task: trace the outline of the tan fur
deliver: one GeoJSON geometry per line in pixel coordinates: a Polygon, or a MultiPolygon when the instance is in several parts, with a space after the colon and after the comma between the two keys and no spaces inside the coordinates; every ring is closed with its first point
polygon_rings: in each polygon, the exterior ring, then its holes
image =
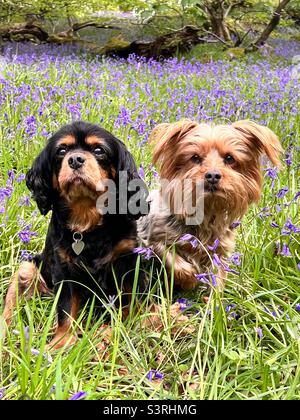
{"type": "Polygon", "coordinates": [[[11,322],[12,318],[14,309],[16,306],[17,299],[24,295],[26,298],[30,298],[34,294],[35,289],[41,293],[48,294],[52,293],[47,287],[44,280],[40,274],[35,264],[32,262],[23,261],[21,264],[18,272],[14,274],[11,279],[5,301],[4,310],[2,315],[8,326],[11,322]]]}
{"type": "Polygon", "coordinates": [[[101,260],[101,264],[106,264],[113,263],[120,255],[125,254],[131,252],[136,245],[136,241],[134,240],[129,239],[126,239],[122,240],[117,244],[115,246],[110,253],[109,253],[104,257],[101,260]]]}
{"type": "Polygon", "coordinates": [[[77,338],[72,331],[72,327],[73,321],[76,321],[80,305],[80,297],[75,293],[72,297],[71,310],[70,315],[66,315],[66,317],[63,324],[58,326],[56,330],[55,334],[51,342],[47,346],[48,349],[59,349],[67,344],[68,345],[73,345],[76,341],[77,338]]]}
{"type": "Polygon", "coordinates": [[[75,137],[71,135],[67,135],[69,136],[66,136],[62,138],[57,142],[57,146],[70,146],[75,144],[76,142],[75,137]]]}
{"type": "Polygon", "coordinates": [[[102,142],[102,141],[99,137],[95,136],[89,136],[85,139],[85,143],[89,145],[95,146],[97,145],[101,146],[102,142]]]}
{"type": "Polygon", "coordinates": [[[75,201],[69,203],[69,207],[71,211],[70,218],[68,223],[68,227],[71,231],[75,231],[83,233],[91,229],[97,225],[101,224],[102,216],[98,211],[95,205],[95,200],[91,200],[87,198],[77,202],[75,201]]]}
{"type": "Polygon", "coordinates": [[[58,254],[61,261],[62,262],[66,263],[73,264],[75,263],[74,258],[69,255],[66,251],[65,249],[61,248],[60,247],[57,251],[58,254]]]}
{"type": "MultiPolygon", "coordinates": [[[[221,259],[233,251],[235,235],[231,227],[232,222],[242,219],[250,204],[259,200],[262,186],[261,165],[261,156],[266,155],[274,165],[280,166],[279,158],[282,148],[276,135],[268,128],[249,121],[239,121],[230,125],[213,126],[192,121],[182,121],[171,124],[160,124],[149,137],[154,145],[153,161],[158,167],[161,179],[170,181],[169,187],[162,197],[162,189],[154,194],[150,203],[150,213],[138,221],[139,236],[146,246],[152,246],[156,254],[162,259],[165,255],[167,270],[174,270],[175,283],[184,289],[193,288],[197,283],[195,275],[211,271],[211,254],[206,247],[212,245],[216,239],[221,240],[217,252],[221,259]],[[173,199],[178,193],[178,186],[185,180],[192,180],[190,196],[194,198],[196,181],[205,184],[205,173],[216,170],[222,175],[216,192],[204,191],[204,220],[197,226],[186,226],[186,216],[184,212],[169,217],[163,208],[158,203],[163,199],[171,198],[170,209],[174,212],[173,199]],[[180,237],[186,233],[194,235],[200,242],[195,250],[190,245],[179,241],[180,237]],[[229,165],[224,162],[224,157],[228,154],[234,157],[235,163],[229,165]],[[166,252],[173,244],[176,248],[175,260],[171,250],[166,252]],[[201,164],[193,162],[194,155],[201,158],[201,164]]],[[[227,272],[219,270],[219,283],[224,284],[227,272]]]]}
{"type": "Polygon", "coordinates": [[[80,152],[76,151],[67,153],[63,160],[60,172],[58,178],[58,189],[60,193],[66,200],[71,212],[69,224],[69,228],[74,231],[84,232],[89,230],[101,223],[102,217],[96,207],[97,198],[105,191],[97,191],[102,182],[108,179],[108,173],[100,167],[92,153],[82,151],[80,152]],[[84,165],[78,170],[74,171],[68,164],[68,160],[73,154],[80,155],[85,159],[84,165]]]}

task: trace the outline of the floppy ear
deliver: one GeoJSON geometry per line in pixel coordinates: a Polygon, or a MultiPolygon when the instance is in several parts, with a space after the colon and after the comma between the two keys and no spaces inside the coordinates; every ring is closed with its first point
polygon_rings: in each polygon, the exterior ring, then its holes
{"type": "Polygon", "coordinates": [[[26,184],[29,190],[31,191],[39,209],[42,215],[46,215],[50,210],[53,203],[53,199],[52,170],[47,148],[45,148],[35,160],[32,167],[26,175],[26,184]]]}
{"type": "Polygon", "coordinates": [[[170,123],[162,123],[155,127],[150,135],[150,142],[154,144],[153,159],[154,164],[158,163],[163,164],[163,161],[168,161],[172,156],[174,152],[174,146],[190,131],[198,126],[197,122],[189,120],[178,121],[180,122],[170,123]]]}
{"type": "Polygon", "coordinates": [[[258,154],[265,154],[274,165],[281,168],[280,155],[283,150],[280,143],[278,138],[274,132],[267,127],[258,124],[252,121],[246,120],[242,120],[234,123],[232,125],[235,129],[242,133],[249,143],[249,147],[256,148],[258,154]]]}
{"type": "MultiPolygon", "coordinates": [[[[126,188],[127,193],[127,215],[132,219],[136,220],[143,215],[148,214],[148,204],[146,200],[149,194],[148,189],[145,183],[139,175],[135,162],[132,155],[126,148],[124,144],[119,140],[118,145],[119,151],[117,173],[120,174],[120,172],[126,172],[127,176],[126,185],[121,180],[120,184],[118,181],[118,190],[121,188],[126,188]],[[130,204],[130,198],[134,199],[137,193],[139,197],[137,204],[141,210],[136,213],[131,211],[130,204]]],[[[122,195],[120,191],[118,191],[118,197],[122,200],[122,195]]]]}

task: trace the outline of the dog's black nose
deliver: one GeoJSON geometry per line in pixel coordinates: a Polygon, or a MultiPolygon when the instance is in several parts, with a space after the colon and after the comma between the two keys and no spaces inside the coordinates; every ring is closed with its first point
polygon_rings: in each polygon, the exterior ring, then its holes
{"type": "Polygon", "coordinates": [[[84,162],[85,162],[85,158],[81,155],[73,156],[72,156],[68,159],[68,163],[71,168],[75,170],[76,169],[78,169],[83,166],[84,162]]]}
{"type": "Polygon", "coordinates": [[[205,180],[209,183],[213,185],[217,185],[221,178],[221,173],[217,171],[210,171],[205,174],[205,180]]]}

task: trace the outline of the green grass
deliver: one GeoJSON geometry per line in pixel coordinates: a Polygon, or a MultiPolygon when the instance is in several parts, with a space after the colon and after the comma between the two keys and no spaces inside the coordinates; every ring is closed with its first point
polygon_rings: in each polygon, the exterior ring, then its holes
{"type": "MultiPolygon", "coordinates": [[[[165,276],[151,275],[153,282],[159,281],[155,291],[161,309],[161,331],[145,327],[144,322],[151,314],[150,294],[142,304],[134,306],[127,320],[122,321],[120,311],[107,307],[101,319],[92,317],[92,307],[85,308],[76,324],[81,336],[73,347],[51,353],[51,360],[44,356],[46,344],[51,338],[55,321],[55,306],[57,299],[35,295],[30,301],[20,301],[5,342],[0,340],[0,389],[4,390],[4,399],[67,399],[79,390],[87,392],[86,399],[299,399],[300,392],[300,317],[294,306],[300,301],[299,261],[299,235],[293,234],[287,238],[270,226],[270,217],[263,220],[257,216],[263,207],[268,206],[275,222],[282,228],[288,216],[299,226],[299,209],[296,201],[277,213],[275,204],[289,203],[299,189],[299,118],[292,114],[289,97],[283,95],[277,103],[271,103],[263,118],[279,135],[286,150],[293,138],[293,166],[289,169],[285,165],[272,190],[271,180],[266,177],[262,200],[258,207],[252,207],[238,230],[236,249],[242,256],[239,276],[230,274],[223,296],[212,289],[207,305],[201,300],[205,290],[201,287],[187,293],[178,294],[171,290],[168,296],[164,296],[160,286],[165,280],[165,276]],[[170,313],[171,305],[180,297],[188,298],[191,303],[174,332],[174,320],[170,313]],[[112,326],[112,339],[106,353],[96,350],[101,338],[95,334],[99,327],[106,321],[112,326]],[[291,257],[274,254],[275,242],[290,240],[291,257]],[[146,376],[152,368],[164,374],[163,381],[149,381],[146,376]],[[276,194],[283,185],[290,189],[283,199],[276,199],[276,194]],[[226,311],[228,304],[234,304],[238,318],[226,311]],[[256,328],[262,328],[263,338],[259,337],[256,328]],[[24,332],[24,327],[29,327],[29,339],[24,332]],[[32,354],[31,348],[38,350],[40,354],[32,354]],[[292,125],[294,135],[289,134],[292,125]]],[[[170,107],[167,102],[173,91],[181,88],[187,96],[192,87],[212,93],[215,83],[211,73],[204,73],[203,77],[190,73],[170,72],[154,74],[143,64],[138,68],[124,63],[116,64],[80,59],[42,63],[42,56],[40,60],[27,66],[9,63],[5,71],[6,86],[0,84],[0,92],[5,98],[0,107],[1,185],[6,186],[9,170],[13,169],[16,178],[30,167],[33,159],[42,148],[46,136],[42,131],[53,132],[72,117],[69,104],[79,104],[81,118],[99,123],[102,116],[104,126],[126,142],[138,163],[143,163],[148,181],[153,179],[150,150],[147,143],[140,147],[142,135],[128,125],[115,124],[121,105],[127,108],[133,121],[146,121],[146,131],[150,131],[151,119],[157,122],[178,119],[178,106],[184,116],[188,105],[183,99],[170,107]],[[31,132],[25,120],[32,115],[37,119],[31,132]],[[152,100],[146,92],[147,83],[152,93],[152,100]],[[144,108],[148,110],[148,114],[143,116],[144,108]],[[132,101],[133,91],[137,95],[132,101]]],[[[11,197],[5,201],[4,210],[0,215],[1,232],[0,269],[0,299],[4,298],[10,277],[19,265],[21,250],[27,249],[31,252],[42,251],[48,220],[35,213],[36,206],[32,199],[29,206],[19,205],[20,198],[28,195],[24,181],[19,183],[14,179],[11,197]],[[25,223],[35,234],[29,244],[23,244],[18,235],[25,223]]],[[[219,72],[220,86],[229,90],[239,83],[243,86],[243,98],[258,102],[260,86],[251,72],[242,78],[245,69],[236,62],[230,65],[225,75],[219,72]]],[[[207,99],[203,107],[221,115],[220,119],[228,121],[229,117],[222,115],[221,106],[227,101],[224,96],[217,99],[207,99]]],[[[264,93],[281,89],[274,69],[273,87],[266,87],[264,93]]],[[[256,118],[258,112],[248,104],[246,108],[246,117],[256,118]]],[[[264,74],[262,69],[262,83],[268,86],[270,74],[264,74]]],[[[241,108],[230,117],[234,121],[241,108]]]]}

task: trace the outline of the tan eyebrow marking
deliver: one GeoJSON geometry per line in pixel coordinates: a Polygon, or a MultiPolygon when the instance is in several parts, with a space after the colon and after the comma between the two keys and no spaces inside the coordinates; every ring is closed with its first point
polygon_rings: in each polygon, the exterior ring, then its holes
{"type": "Polygon", "coordinates": [[[91,145],[99,145],[103,144],[103,139],[99,138],[99,137],[92,135],[94,136],[87,136],[85,140],[86,144],[91,145]]]}
{"type": "Polygon", "coordinates": [[[60,139],[57,143],[58,146],[63,145],[69,146],[70,145],[74,145],[76,141],[74,136],[69,135],[67,136],[66,136],[60,139]]]}

